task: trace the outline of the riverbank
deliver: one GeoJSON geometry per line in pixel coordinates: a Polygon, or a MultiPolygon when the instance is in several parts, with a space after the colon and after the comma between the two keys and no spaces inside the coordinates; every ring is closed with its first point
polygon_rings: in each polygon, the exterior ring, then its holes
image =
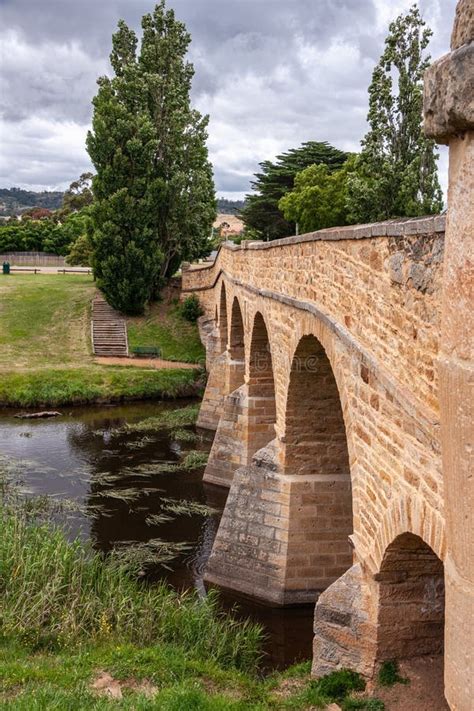
{"type": "Polygon", "coordinates": [[[258,672],[262,632],[258,627],[219,610],[215,593],[202,598],[194,593],[176,593],[165,584],[145,585],[136,580],[141,566],[131,558],[114,555],[104,558],[82,543],[69,541],[45,516],[41,502],[34,506],[5,495],[8,488],[2,488],[0,547],[0,562],[2,573],[2,637],[0,643],[0,663],[3,678],[0,699],[3,708],[15,711],[79,709],[133,709],[137,711],[193,709],[207,711],[251,711],[322,708],[337,699],[343,709],[383,709],[381,703],[352,696],[363,691],[365,685],[360,677],[352,672],[342,671],[318,681],[310,680],[310,663],[306,662],[264,678],[258,672]]]}
{"type": "MultiPolygon", "coordinates": [[[[109,403],[139,399],[165,399],[194,396],[200,393],[202,373],[199,369],[168,367],[156,368],[156,364],[138,368],[97,363],[92,353],[90,338],[90,310],[95,287],[92,277],[87,275],[53,274],[14,274],[4,277],[0,282],[0,407],[46,407],[98,403],[109,403]]],[[[165,359],[187,363],[203,362],[203,351],[197,328],[183,319],[175,303],[163,302],[153,307],[146,317],[127,319],[132,345],[153,345],[161,348],[165,359]]]]}

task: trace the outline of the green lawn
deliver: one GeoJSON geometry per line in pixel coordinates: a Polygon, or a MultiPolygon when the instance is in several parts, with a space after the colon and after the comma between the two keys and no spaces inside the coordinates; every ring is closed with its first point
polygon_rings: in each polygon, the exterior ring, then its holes
{"type": "Polygon", "coordinates": [[[181,316],[178,305],[167,306],[161,303],[151,305],[146,317],[127,318],[129,342],[131,348],[139,346],[158,346],[161,350],[163,359],[191,363],[202,363],[205,359],[205,352],[200,340],[198,330],[195,324],[191,324],[181,316]]]}
{"type": "MultiPolygon", "coordinates": [[[[142,368],[103,366],[94,362],[90,336],[90,310],[95,288],[92,276],[83,275],[40,274],[15,274],[8,276],[0,275],[0,406],[59,406],[67,404],[133,399],[187,396],[195,391],[196,372],[188,370],[161,370],[142,368]]],[[[147,346],[151,327],[153,333],[161,329],[163,354],[170,359],[196,363],[202,350],[196,326],[183,321],[175,308],[169,314],[161,307],[163,325],[143,319],[133,320],[131,339],[132,343],[138,339],[147,346]]]]}
{"type": "Polygon", "coordinates": [[[0,279],[0,368],[5,369],[20,367],[30,368],[59,366],[84,363],[91,359],[90,330],[90,306],[95,290],[92,276],[53,274],[49,275],[19,274],[11,274],[0,279]]]}

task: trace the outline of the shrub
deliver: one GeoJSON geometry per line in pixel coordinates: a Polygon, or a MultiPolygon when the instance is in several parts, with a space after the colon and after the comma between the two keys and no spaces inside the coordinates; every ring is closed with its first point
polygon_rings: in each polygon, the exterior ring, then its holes
{"type": "Polygon", "coordinates": [[[351,691],[363,691],[365,688],[365,682],[360,674],[348,669],[341,669],[325,676],[311,683],[313,688],[318,691],[321,695],[326,697],[333,701],[336,701],[345,698],[351,691]]]}
{"type": "Polygon", "coordinates": [[[203,310],[197,296],[193,294],[185,299],[181,306],[181,314],[188,322],[195,323],[199,317],[203,315],[203,310]]]}

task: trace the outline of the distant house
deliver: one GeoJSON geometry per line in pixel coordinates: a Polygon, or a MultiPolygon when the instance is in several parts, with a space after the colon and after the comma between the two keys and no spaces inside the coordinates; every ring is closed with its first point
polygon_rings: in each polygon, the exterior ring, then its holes
{"type": "Polygon", "coordinates": [[[240,218],[235,215],[222,213],[218,214],[213,226],[216,231],[219,231],[222,238],[229,239],[240,236],[243,232],[244,228],[244,224],[240,218]]]}

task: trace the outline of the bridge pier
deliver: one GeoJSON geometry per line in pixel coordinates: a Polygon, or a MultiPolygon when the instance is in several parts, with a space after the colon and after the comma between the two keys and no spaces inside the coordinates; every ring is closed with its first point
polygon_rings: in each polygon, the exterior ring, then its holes
{"type": "Polygon", "coordinates": [[[215,329],[206,343],[208,378],[197,422],[198,427],[215,431],[218,426],[226,391],[226,376],[228,369],[228,355],[227,350],[220,354],[215,352],[219,344],[217,329],[215,329]],[[209,351],[213,352],[213,357],[209,357],[209,351]]]}
{"type": "Polygon", "coordinates": [[[352,517],[350,483],[346,475],[332,476],[314,474],[290,475],[281,472],[279,466],[279,443],[274,440],[256,453],[250,464],[235,471],[226,506],[206,570],[206,581],[277,606],[313,603],[320,592],[325,589],[350,566],[352,558],[347,538],[347,530],[352,517]]]}
{"type": "MultiPolygon", "coordinates": [[[[267,397],[250,396],[248,382],[227,395],[222,397],[220,407],[218,411],[220,415],[216,433],[203,478],[204,482],[230,488],[236,471],[240,468],[250,465],[253,455],[274,436],[274,399],[267,397]]],[[[204,410],[205,414],[214,404],[207,401],[204,410]]],[[[227,362],[227,373],[235,364],[227,362]]],[[[235,379],[235,375],[231,374],[227,381],[235,379]]],[[[218,361],[218,368],[222,366],[218,361]]]]}

